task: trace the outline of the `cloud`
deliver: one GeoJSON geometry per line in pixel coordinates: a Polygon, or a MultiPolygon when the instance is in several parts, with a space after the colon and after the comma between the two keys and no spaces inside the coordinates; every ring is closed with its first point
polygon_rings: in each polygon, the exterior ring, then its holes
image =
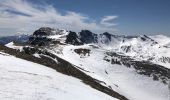
{"type": "Polygon", "coordinates": [[[117,16],[105,16],[101,21],[100,23],[105,26],[107,27],[111,27],[116,25],[118,25],[112,22],[117,18],[119,17],[117,16]]]}
{"type": "Polygon", "coordinates": [[[57,11],[57,9],[50,5],[39,5],[33,4],[25,0],[2,0],[4,1],[0,3],[0,35],[11,35],[18,32],[27,33],[31,34],[32,32],[38,28],[46,26],[51,27],[62,29],[72,30],[73,31],[77,31],[77,32],[83,29],[88,29],[97,32],[102,33],[100,32],[107,31],[112,32],[116,30],[114,27],[111,26],[115,25],[109,21],[111,21],[117,17],[113,16],[108,16],[104,17],[101,21],[97,22],[94,21],[94,19],[90,19],[90,18],[79,13],[68,11],[67,10],[65,14],[60,13],[62,12],[57,11]]]}

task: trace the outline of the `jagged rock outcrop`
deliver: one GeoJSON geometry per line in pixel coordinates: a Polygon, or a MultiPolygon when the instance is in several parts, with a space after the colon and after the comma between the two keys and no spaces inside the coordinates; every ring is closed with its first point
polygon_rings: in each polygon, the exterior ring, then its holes
{"type": "Polygon", "coordinates": [[[109,34],[111,33],[105,32],[102,34],[105,35],[111,42],[111,36],[113,35],[109,34]]]}
{"type": "Polygon", "coordinates": [[[43,36],[52,35],[56,34],[56,30],[52,28],[48,27],[43,27],[37,30],[33,33],[33,36],[39,36],[39,37],[43,36]]]}
{"type": "Polygon", "coordinates": [[[66,41],[65,42],[69,44],[76,45],[83,45],[83,44],[78,37],[78,35],[74,32],[70,31],[66,38],[66,41]]]}
{"type": "Polygon", "coordinates": [[[45,46],[57,43],[59,43],[59,42],[51,38],[48,38],[48,36],[61,35],[63,34],[63,30],[55,29],[48,27],[43,27],[39,29],[34,32],[32,36],[30,36],[29,40],[29,44],[37,46],[45,46]]]}
{"type": "Polygon", "coordinates": [[[79,37],[82,42],[86,44],[89,43],[97,43],[98,41],[97,34],[90,32],[92,31],[87,30],[83,30],[79,33],[79,37]]]}
{"type": "Polygon", "coordinates": [[[48,43],[52,41],[52,40],[46,37],[33,37],[35,36],[29,38],[29,43],[32,45],[43,46],[48,45],[48,43]]]}
{"type": "Polygon", "coordinates": [[[89,57],[90,55],[90,51],[92,50],[88,49],[81,48],[73,50],[78,54],[81,55],[81,54],[85,56],[86,56],[86,53],[89,57]]]}
{"type": "Polygon", "coordinates": [[[48,45],[50,41],[53,41],[51,39],[47,38],[47,36],[52,35],[56,34],[55,33],[55,29],[54,29],[47,27],[43,27],[35,31],[31,37],[29,39],[29,44],[33,45],[42,46],[48,45]]]}

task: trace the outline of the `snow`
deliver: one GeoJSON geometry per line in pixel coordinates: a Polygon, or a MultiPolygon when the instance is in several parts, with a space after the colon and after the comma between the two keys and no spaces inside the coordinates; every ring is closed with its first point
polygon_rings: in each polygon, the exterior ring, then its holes
{"type": "Polygon", "coordinates": [[[142,36],[130,38],[120,37],[118,38],[112,37],[110,42],[106,43],[104,43],[102,42],[107,40],[104,39],[106,38],[99,38],[99,41],[102,41],[97,44],[102,47],[102,48],[106,50],[110,50],[116,52],[121,53],[128,56],[132,57],[133,59],[140,60],[138,61],[144,60],[148,61],[148,60],[154,63],[159,64],[167,68],[170,68],[170,62],[166,61],[165,62],[165,63],[160,60],[164,57],[170,58],[170,38],[162,35],[158,35],[154,36],[148,36],[150,37],[142,36]],[[123,48],[128,49],[129,46],[129,50],[128,51],[124,50],[125,49],[123,48]],[[140,38],[143,38],[147,40],[143,40],[140,38]]]}
{"type": "Polygon", "coordinates": [[[152,78],[142,75],[137,74],[133,68],[128,68],[124,66],[117,65],[113,65],[103,60],[103,59],[105,56],[106,49],[102,48],[98,49],[96,49],[90,46],[92,44],[88,44],[86,45],[78,46],[68,45],[64,47],[63,48],[62,53],[59,54],[55,53],[55,49],[57,52],[58,48],[58,47],[52,49],[54,50],[48,50],[51,52],[66,60],[82,69],[84,69],[84,72],[89,75],[96,79],[97,79],[106,83],[106,84],[101,83],[103,84],[101,85],[109,86],[107,87],[111,86],[113,90],[114,90],[131,100],[169,100],[168,98],[169,94],[168,85],[166,85],[158,81],[153,81],[152,78]],[[90,55],[90,56],[85,55],[87,56],[82,57],[76,53],[75,54],[74,49],[78,49],[79,48],[84,48],[89,49],[91,50],[90,55]]]}
{"type": "Polygon", "coordinates": [[[63,30],[59,33],[61,34],[47,36],[47,38],[51,39],[58,40],[62,43],[64,43],[66,39],[66,36],[70,33],[65,30],[63,30]]]}
{"type": "Polygon", "coordinates": [[[15,49],[22,51],[23,47],[24,46],[17,46],[13,43],[15,42],[11,42],[5,45],[5,46],[10,48],[15,49]]]}
{"type": "Polygon", "coordinates": [[[68,35],[67,31],[66,33],[64,33],[60,35],[53,35],[46,37],[49,38],[54,39],[58,39],[64,36],[68,35]]]}
{"type": "MultiPolygon", "coordinates": [[[[170,48],[166,48],[165,46],[170,47],[170,38],[162,35],[155,36],[149,36],[148,38],[144,36],[130,38],[120,37],[112,38],[110,43],[107,38],[103,36],[104,37],[99,38],[100,43],[92,44],[88,44],[79,46],[67,45],[57,45],[50,48],[46,48],[47,50],[56,55],[77,66],[77,68],[85,73],[98,80],[100,80],[102,85],[109,87],[111,86],[112,89],[117,92],[131,100],[170,100],[170,92],[168,89],[168,85],[163,84],[159,81],[155,81],[150,77],[140,75],[136,73],[135,69],[126,67],[121,65],[112,64],[104,60],[106,50],[107,51],[113,51],[133,58],[136,60],[147,60],[151,58],[155,58],[151,62],[161,65],[165,67],[170,68],[170,63],[166,62],[166,63],[160,61],[160,58],[165,57],[170,57],[170,48]],[[73,51],[80,48],[90,49],[90,56],[86,55],[79,55],[73,51]],[[121,48],[128,46],[132,47],[127,52],[121,48]],[[94,45],[99,48],[94,48],[89,45],[94,45]],[[145,38],[145,41],[140,38],[145,38]]],[[[25,93],[20,97],[25,98],[33,97],[30,99],[45,99],[49,98],[63,100],[67,99],[72,100],[80,100],[86,99],[87,95],[88,95],[90,99],[102,99],[107,100],[114,99],[109,96],[104,94],[89,87],[80,82],[78,79],[58,73],[51,69],[41,65],[36,64],[16,58],[17,59],[17,63],[9,63],[9,65],[2,60],[3,59],[10,56],[2,56],[1,54],[0,59],[0,65],[0,69],[3,73],[0,74],[0,78],[6,76],[13,80],[3,81],[0,82],[0,86],[5,86],[6,89],[0,87],[0,90],[9,90],[9,94],[6,95],[11,96],[12,93],[16,95],[19,93],[25,93]],[[29,63],[24,65],[18,63],[20,61],[23,63],[29,63]],[[13,82],[14,85],[11,86],[9,81],[13,82]],[[14,72],[8,71],[10,70],[14,70],[14,72]],[[3,85],[8,82],[10,84],[3,85]],[[8,87],[12,88],[11,91],[8,87]],[[17,80],[13,79],[17,77],[17,80]],[[20,82],[24,80],[24,83],[20,82]],[[1,85],[1,82],[5,83],[1,85]],[[19,92],[18,91],[17,89],[20,89],[19,92]],[[20,87],[16,84],[19,84],[20,87]]],[[[66,38],[67,32],[63,32],[63,34],[50,36],[48,38],[54,39],[64,43],[66,38]]],[[[15,45],[11,43],[5,46],[16,49],[15,45]]],[[[3,97],[5,93],[0,91],[0,97],[3,97]]],[[[34,56],[40,58],[39,54],[34,54],[34,56]]],[[[7,62],[13,62],[8,59],[7,62]]],[[[15,57],[9,57],[14,58],[15,57]]]]}
{"type": "Polygon", "coordinates": [[[35,54],[32,55],[36,57],[38,58],[41,58],[39,54],[35,53],[35,54]]]}
{"type": "Polygon", "coordinates": [[[59,73],[52,69],[45,66],[34,63],[14,57],[4,53],[1,53],[0,56],[0,100],[85,100],[89,99],[96,100],[116,100],[116,99],[109,96],[86,85],[79,80],[70,76],[64,75],[60,73],[59,73]]]}
{"type": "Polygon", "coordinates": [[[169,37],[162,35],[156,35],[152,36],[149,36],[153,39],[156,40],[159,44],[164,45],[170,43],[170,37],[169,37]]]}

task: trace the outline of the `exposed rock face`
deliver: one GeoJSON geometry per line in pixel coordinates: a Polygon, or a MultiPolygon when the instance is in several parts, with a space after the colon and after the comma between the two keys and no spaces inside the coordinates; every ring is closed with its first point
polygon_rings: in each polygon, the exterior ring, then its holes
{"type": "Polygon", "coordinates": [[[170,58],[168,57],[163,57],[158,60],[164,63],[170,63],[170,58]]]}
{"type": "Polygon", "coordinates": [[[52,40],[47,38],[48,37],[30,37],[29,40],[29,42],[31,45],[44,46],[46,45],[52,40]]]}
{"type": "Polygon", "coordinates": [[[74,45],[81,45],[91,43],[97,43],[98,41],[97,34],[95,34],[91,32],[88,30],[83,30],[78,34],[77,34],[74,32],[70,31],[66,39],[66,43],[68,43],[74,45]]]}
{"type": "Polygon", "coordinates": [[[66,38],[66,41],[65,42],[69,44],[76,45],[82,45],[83,44],[79,39],[76,33],[71,31],[70,31],[66,38]]]}
{"type": "Polygon", "coordinates": [[[35,31],[31,37],[29,39],[29,44],[39,46],[44,46],[56,43],[57,41],[54,40],[50,38],[48,38],[48,36],[59,35],[63,34],[63,31],[62,33],[63,30],[58,30],[51,28],[47,27],[43,27],[35,31]]]}
{"type": "Polygon", "coordinates": [[[141,40],[146,41],[151,41],[152,43],[152,45],[158,44],[158,42],[157,42],[151,38],[146,35],[143,35],[141,38],[141,40]]]}
{"type": "Polygon", "coordinates": [[[121,49],[126,52],[126,53],[131,51],[131,46],[122,46],[121,49]]]}
{"type": "Polygon", "coordinates": [[[99,34],[98,38],[98,42],[100,42],[104,44],[109,44],[110,43],[113,36],[114,35],[109,34],[111,33],[106,32],[102,34],[99,34]]]}
{"type": "Polygon", "coordinates": [[[47,36],[55,34],[55,30],[51,28],[47,27],[43,27],[35,31],[31,37],[29,39],[29,43],[32,45],[43,46],[48,44],[51,40],[52,39],[48,39],[47,36]]]}
{"type": "Polygon", "coordinates": [[[48,27],[43,27],[37,30],[33,33],[33,36],[41,36],[54,35],[56,32],[56,30],[52,28],[48,27]]]}
{"type": "Polygon", "coordinates": [[[98,34],[93,33],[88,30],[83,30],[78,34],[80,35],[80,39],[83,43],[87,44],[88,43],[97,43],[98,42],[97,38],[98,40],[97,35],[98,34]]]}
{"type": "MultiPolygon", "coordinates": [[[[55,40],[53,40],[50,38],[47,37],[49,36],[58,35],[62,35],[59,33],[62,33],[61,30],[57,30],[47,27],[43,27],[35,31],[31,37],[29,39],[29,43],[32,45],[42,46],[49,45],[51,43],[55,42],[55,40]]],[[[82,30],[79,34],[75,33],[77,32],[69,31],[67,37],[66,35],[65,43],[71,44],[74,45],[81,45],[91,43],[98,43],[98,35],[88,30],[82,30]]],[[[111,37],[112,35],[106,32],[101,35],[105,36],[107,41],[105,42],[107,42],[111,41],[111,37]]]]}
{"type": "Polygon", "coordinates": [[[110,33],[106,32],[102,34],[105,35],[111,42],[111,37],[112,35],[110,33]]]}
{"type": "MultiPolygon", "coordinates": [[[[70,31],[67,37],[66,42],[67,43],[74,45],[79,45],[91,43],[98,43],[99,39],[98,41],[99,38],[98,37],[99,35],[96,34],[91,32],[92,31],[86,30],[81,30],[83,31],[79,32],[79,34],[77,34],[74,32],[72,32],[70,31]]],[[[111,41],[111,36],[113,36],[109,33],[105,32],[106,33],[101,34],[100,33],[100,37],[105,36],[105,40],[102,40],[105,42],[103,43],[111,41]]]]}
{"type": "Polygon", "coordinates": [[[90,52],[91,50],[90,49],[86,49],[80,48],[81,49],[77,49],[73,50],[78,54],[81,55],[82,53],[85,57],[86,53],[89,57],[90,56],[90,52]]]}

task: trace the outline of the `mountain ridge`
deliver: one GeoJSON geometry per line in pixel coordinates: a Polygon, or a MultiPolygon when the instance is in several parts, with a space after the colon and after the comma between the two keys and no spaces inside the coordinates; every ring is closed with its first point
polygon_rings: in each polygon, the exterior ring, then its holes
{"type": "Polygon", "coordinates": [[[62,30],[57,29],[57,30],[45,27],[37,30],[31,35],[25,45],[17,43],[17,46],[15,42],[6,45],[6,47],[1,47],[6,49],[11,48],[8,52],[10,53],[13,49],[17,51],[21,58],[27,59],[30,57],[25,57],[19,52],[23,52],[35,59],[47,59],[46,61],[44,60],[40,61],[40,64],[44,64],[47,66],[53,65],[55,63],[57,64],[51,68],[56,69],[60,72],[64,70],[65,74],[82,79],[81,72],[85,76],[91,77],[94,81],[87,81],[85,77],[85,83],[90,84],[94,82],[92,87],[107,94],[122,100],[130,99],[131,100],[141,100],[149,98],[156,100],[167,100],[169,95],[168,91],[168,86],[170,78],[169,58],[168,54],[170,54],[168,46],[170,38],[163,36],[148,36],[144,35],[140,36],[134,36],[114,35],[106,32],[102,34],[97,34],[93,33],[88,30],[84,30],[78,33],[70,31],[62,30]],[[68,65],[61,62],[65,62],[69,63],[69,68],[63,69],[60,67],[68,65]],[[160,42],[162,38],[167,39],[163,42],[160,42]],[[105,89],[101,88],[105,85],[105,89]],[[109,90],[113,94],[108,93],[109,90]],[[161,62],[158,60],[162,58],[161,62]],[[48,62],[52,62],[49,65],[48,62]],[[78,72],[80,74],[74,74],[78,72]],[[160,90],[163,91],[165,92],[160,92],[160,90]],[[160,40],[159,37],[162,37],[160,40]]]}

